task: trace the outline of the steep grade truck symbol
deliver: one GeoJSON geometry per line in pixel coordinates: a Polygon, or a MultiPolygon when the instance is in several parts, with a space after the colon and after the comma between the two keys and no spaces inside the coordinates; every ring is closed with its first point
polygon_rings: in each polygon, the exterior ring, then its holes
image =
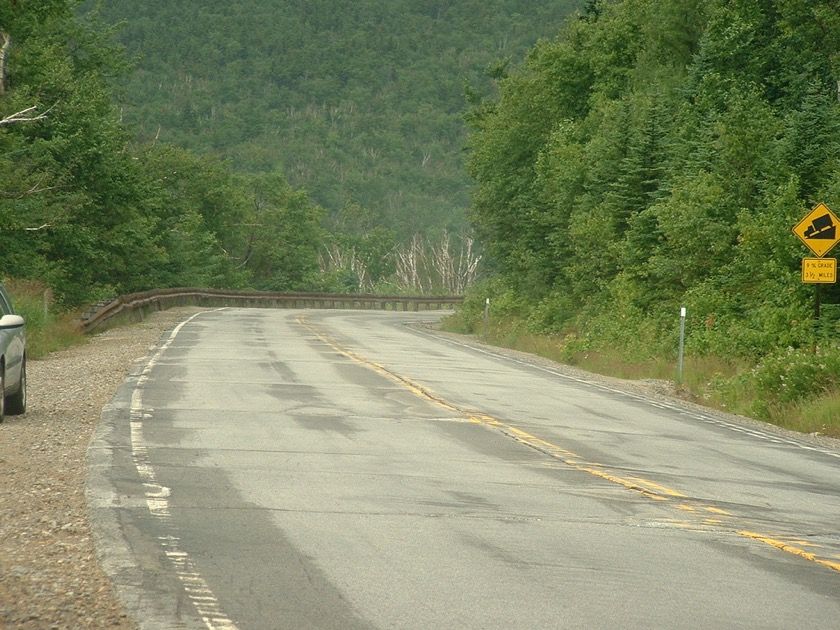
{"type": "Polygon", "coordinates": [[[805,231],[803,236],[807,239],[825,239],[834,240],[836,237],[836,227],[830,214],[825,214],[814,219],[809,227],[805,231]]]}

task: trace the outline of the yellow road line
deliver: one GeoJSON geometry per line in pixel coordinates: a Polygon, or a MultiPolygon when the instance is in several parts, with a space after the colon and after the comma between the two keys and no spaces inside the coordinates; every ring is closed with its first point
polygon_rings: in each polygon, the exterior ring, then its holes
{"type": "Polygon", "coordinates": [[[759,541],[777,548],[784,551],[801,557],[816,563],[830,568],[836,571],[840,571],[840,563],[822,559],[811,553],[784,542],[758,533],[747,531],[737,531],[739,535],[759,541]]]}
{"type": "MultiPolygon", "coordinates": [[[[504,423],[488,415],[464,410],[434,395],[428,389],[392,372],[362,356],[345,348],[308,322],[302,313],[297,317],[297,322],[338,353],[406,388],[421,398],[465,417],[472,422],[500,432],[557,460],[576,470],[590,474],[638,493],[657,501],[670,501],[669,497],[688,498],[684,494],[643,478],[623,478],[613,474],[598,464],[578,462],[579,456],[557,445],[532,435],[521,429],[504,423]]],[[[741,530],[738,534],[769,545],[840,572],[840,563],[822,559],[811,553],[779,540],[757,533],[741,530]]],[[[699,506],[704,510],[718,515],[733,516],[728,511],[710,506],[699,506]]],[[[685,504],[677,504],[677,509],[696,513],[699,509],[685,504]]],[[[702,522],[712,525],[723,525],[723,521],[719,519],[705,518],[702,522]]],[[[686,523],[678,526],[690,527],[686,523]]]]}
{"type": "Polygon", "coordinates": [[[632,480],[649,487],[657,490],[669,496],[681,498],[685,498],[687,496],[675,490],[666,487],[643,478],[636,478],[632,478],[632,480]]]}
{"type": "Polygon", "coordinates": [[[718,508],[706,506],[704,509],[709,512],[722,515],[731,516],[731,514],[725,510],[718,508]]]}

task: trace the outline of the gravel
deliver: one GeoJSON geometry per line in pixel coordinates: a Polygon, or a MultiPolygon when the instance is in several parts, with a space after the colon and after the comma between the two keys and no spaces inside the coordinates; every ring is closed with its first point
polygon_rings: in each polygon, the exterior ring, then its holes
{"type": "Polygon", "coordinates": [[[144,322],[116,328],[91,337],[88,344],[49,355],[46,359],[28,362],[28,410],[23,416],[7,416],[0,428],[0,628],[31,629],[132,629],[138,626],[128,617],[98,559],[89,523],[85,496],[86,450],[101,413],[136,361],[150,355],[165,332],[186,316],[190,309],[173,309],[151,315],[144,322]]]}
{"type": "MultiPolygon", "coordinates": [[[[137,361],[148,359],[166,332],[198,308],[176,308],[152,314],[143,322],[116,328],[90,338],[89,343],[28,363],[28,412],[22,416],[8,416],[0,428],[0,628],[31,629],[137,629],[137,625],[126,613],[109,578],[99,562],[89,522],[85,491],[87,448],[102,411],[137,361]]],[[[497,350],[524,361],[549,365],[556,371],[653,398],[670,400],[682,405],[669,383],[661,381],[628,382],[600,377],[517,352],[497,350]]],[[[746,418],[726,416],[727,420],[762,427],[836,451],[840,442],[821,437],[796,435],[746,418]]],[[[476,341],[457,335],[460,343],[483,345],[476,341]]]]}

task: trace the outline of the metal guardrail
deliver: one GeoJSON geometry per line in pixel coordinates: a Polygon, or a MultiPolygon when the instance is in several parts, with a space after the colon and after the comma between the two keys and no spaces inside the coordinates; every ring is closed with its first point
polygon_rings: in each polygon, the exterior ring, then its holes
{"type": "Polygon", "coordinates": [[[254,308],[349,309],[407,311],[452,310],[463,301],[463,296],[393,296],[358,294],[301,293],[231,291],[213,289],[177,288],[150,291],[125,295],[97,305],[82,316],[81,327],[86,334],[116,318],[125,318],[139,322],[149,313],[179,306],[221,307],[228,306],[254,308]]]}

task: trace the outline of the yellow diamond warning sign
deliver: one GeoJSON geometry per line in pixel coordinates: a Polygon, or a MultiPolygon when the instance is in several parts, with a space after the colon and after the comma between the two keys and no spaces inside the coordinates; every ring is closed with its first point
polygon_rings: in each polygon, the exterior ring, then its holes
{"type": "Polygon", "coordinates": [[[803,218],[797,225],[793,227],[793,231],[808,248],[815,254],[820,257],[828,253],[840,240],[840,231],[838,227],[840,221],[825,204],[820,203],[803,218]]]}

